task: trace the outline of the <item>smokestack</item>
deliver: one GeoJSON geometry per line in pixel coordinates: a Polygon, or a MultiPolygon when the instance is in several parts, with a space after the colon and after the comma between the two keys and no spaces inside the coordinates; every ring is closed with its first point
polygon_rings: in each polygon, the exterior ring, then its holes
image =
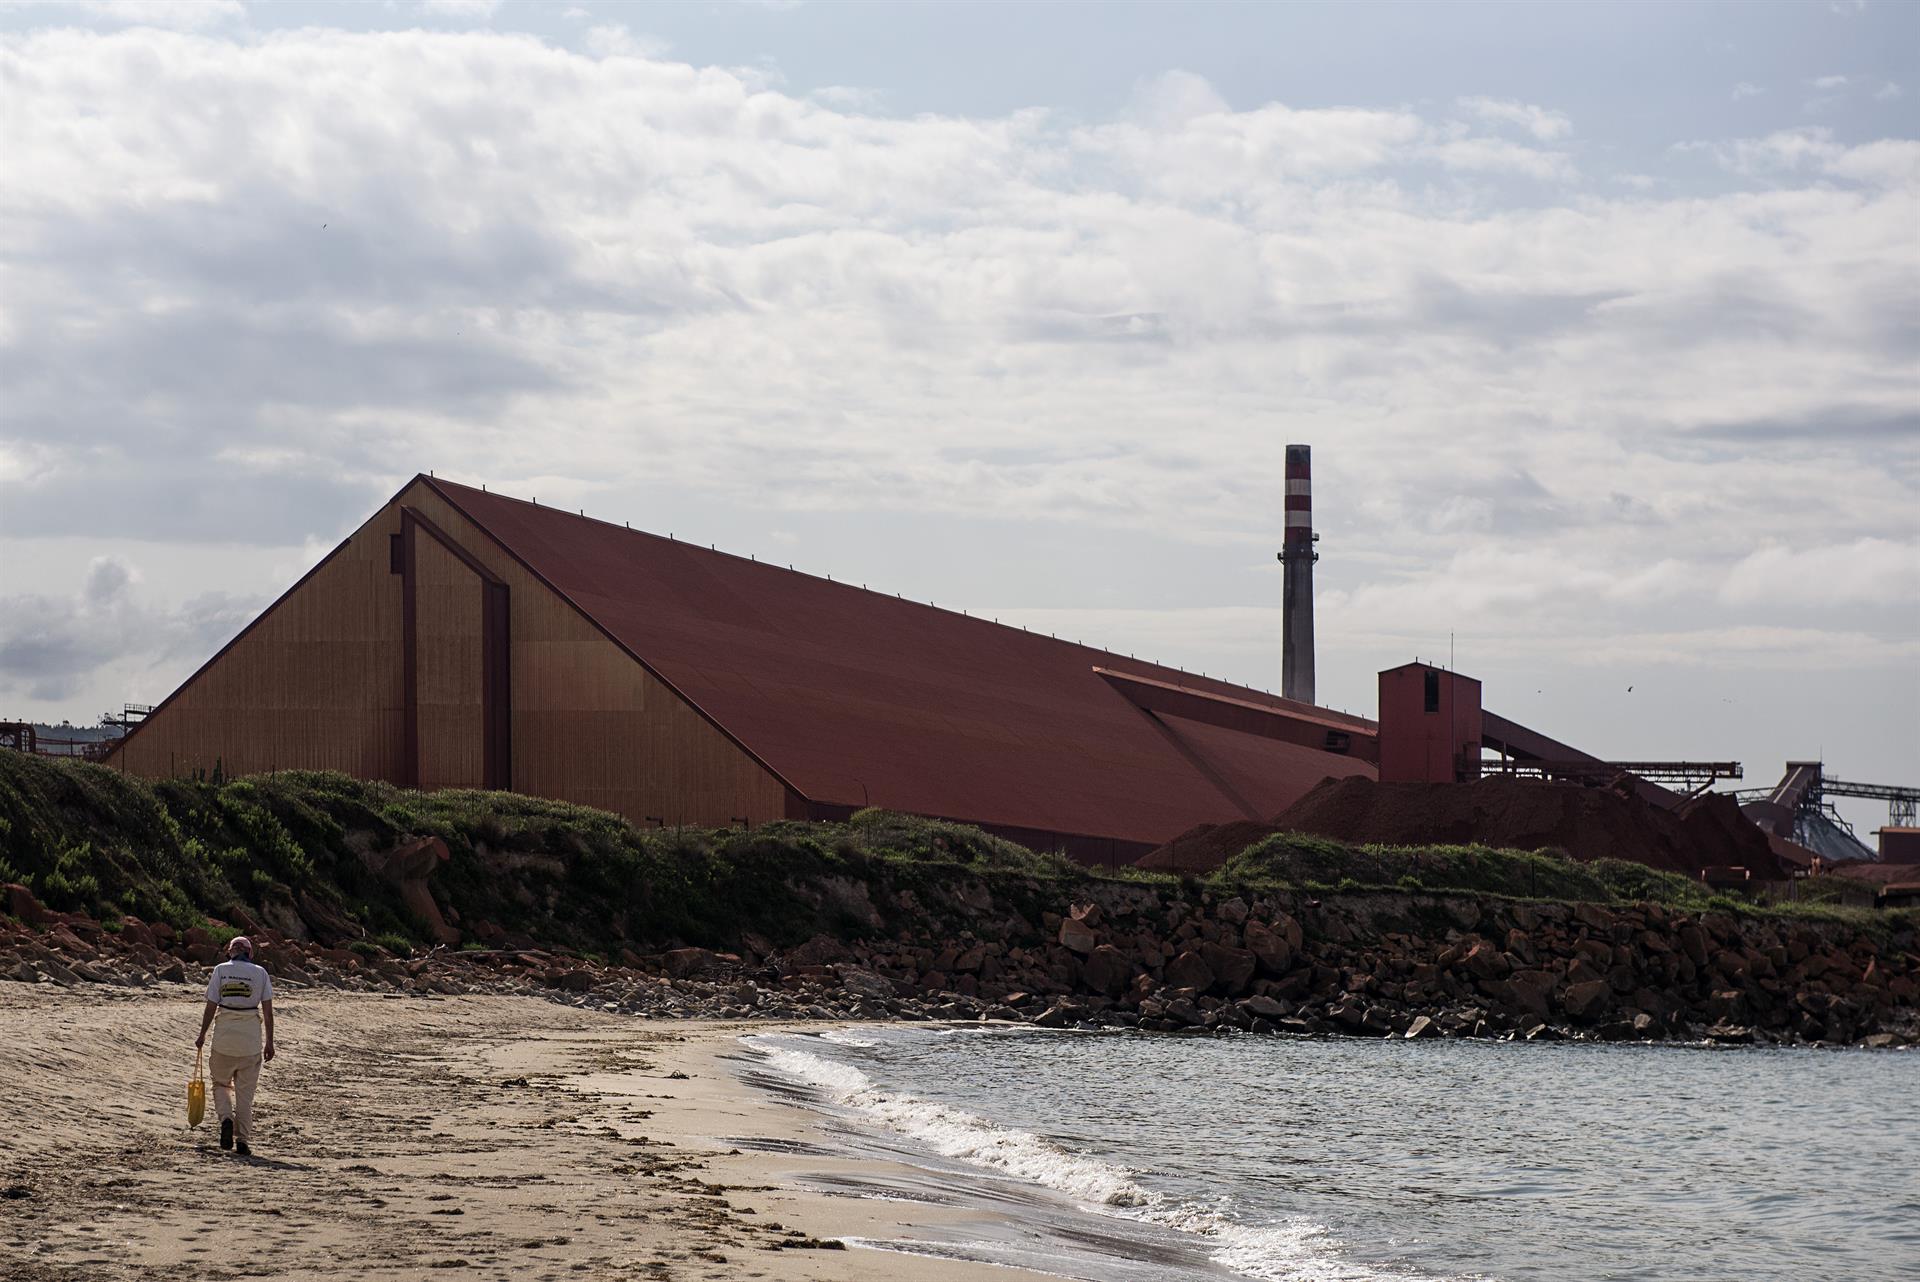
{"type": "Polygon", "coordinates": [[[1290,443],[1285,450],[1286,495],[1284,543],[1278,559],[1283,563],[1283,620],[1282,695],[1286,698],[1312,704],[1315,700],[1313,599],[1313,564],[1317,559],[1311,509],[1310,446],[1290,443]]]}

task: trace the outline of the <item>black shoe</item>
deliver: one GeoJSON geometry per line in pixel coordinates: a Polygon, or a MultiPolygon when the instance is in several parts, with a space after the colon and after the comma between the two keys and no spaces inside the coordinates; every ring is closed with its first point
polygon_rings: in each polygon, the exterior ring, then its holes
{"type": "Polygon", "coordinates": [[[221,1120],[219,1144],[223,1150],[232,1148],[234,1141],[234,1124],[231,1118],[221,1120]]]}
{"type": "Polygon", "coordinates": [[[243,1157],[251,1157],[251,1150],[246,1140],[238,1140],[235,1145],[235,1150],[238,1156],[243,1157]]]}

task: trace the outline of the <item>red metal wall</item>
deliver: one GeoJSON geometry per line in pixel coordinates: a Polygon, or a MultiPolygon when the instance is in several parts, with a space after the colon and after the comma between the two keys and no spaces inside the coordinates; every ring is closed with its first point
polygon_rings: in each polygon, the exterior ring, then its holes
{"type": "Polygon", "coordinates": [[[1888,827],[1879,829],[1879,848],[1881,860],[1887,863],[1920,865],[1920,827],[1888,827]]]}
{"type": "Polygon", "coordinates": [[[1481,682],[1418,662],[1382,672],[1378,676],[1379,776],[1380,782],[1453,782],[1460,777],[1457,763],[1467,762],[1466,777],[1477,778],[1482,732],[1481,682]]]}

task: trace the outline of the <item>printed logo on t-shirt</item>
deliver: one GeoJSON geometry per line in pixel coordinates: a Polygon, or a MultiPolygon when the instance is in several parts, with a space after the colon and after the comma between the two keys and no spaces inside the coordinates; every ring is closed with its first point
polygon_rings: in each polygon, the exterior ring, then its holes
{"type": "Polygon", "coordinates": [[[220,989],[220,997],[224,999],[229,997],[248,998],[253,995],[253,987],[251,983],[245,980],[235,979],[228,979],[222,982],[220,989]]]}

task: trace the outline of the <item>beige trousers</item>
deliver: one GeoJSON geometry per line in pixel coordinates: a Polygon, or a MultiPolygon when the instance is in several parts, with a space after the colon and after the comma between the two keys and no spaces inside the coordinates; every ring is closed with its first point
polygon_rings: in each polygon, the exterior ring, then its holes
{"type": "Polygon", "coordinates": [[[260,1054],[243,1057],[225,1055],[215,1051],[210,1054],[208,1074],[211,1081],[216,1115],[221,1120],[233,1119],[236,1139],[246,1140],[250,1139],[252,1106],[263,1062],[260,1054]]]}

